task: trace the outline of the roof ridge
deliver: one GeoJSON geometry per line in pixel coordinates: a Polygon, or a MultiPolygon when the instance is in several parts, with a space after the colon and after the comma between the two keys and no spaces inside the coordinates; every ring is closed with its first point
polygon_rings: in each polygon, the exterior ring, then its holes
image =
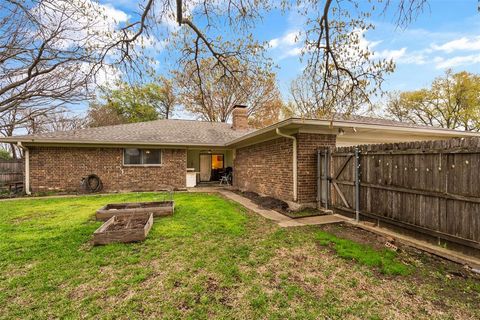
{"type": "Polygon", "coordinates": [[[34,136],[32,135],[40,136],[45,134],[58,133],[65,133],[70,132],[72,133],[103,128],[101,129],[110,128],[115,128],[131,126],[136,126],[154,123],[159,122],[173,121],[184,122],[192,122],[205,124],[220,125],[225,126],[230,126],[230,124],[226,122],[210,121],[201,120],[187,119],[156,119],[154,120],[142,121],[138,122],[126,123],[116,124],[103,126],[89,127],[81,128],[70,130],[61,130],[53,132],[48,132],[36,134],[20,135],[18,136],[34,136]]]}

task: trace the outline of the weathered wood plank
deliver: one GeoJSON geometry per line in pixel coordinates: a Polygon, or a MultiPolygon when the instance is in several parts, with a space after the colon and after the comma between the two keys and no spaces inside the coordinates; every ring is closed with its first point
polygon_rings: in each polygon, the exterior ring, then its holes
{"type": "MultiPolygon", "coordinates": [[[[480,243],[480,185],[478,177],[480,170],[480,138],[454,139],[439,141],[431,141],[358,146],[361,152],[361,176],[360,205],[362,213],[384,218],[414,226],[438,234],[445,234],[451,237],[480,243]]],[[[355,147],[343,147],[334,149],[332,156],[334,163],[334,185],[339,197],[334,204],[351,210],[349,203],[354,203],[354,181],[355,173],[353,163],[346,160],[353,155],[355,147]]]]}

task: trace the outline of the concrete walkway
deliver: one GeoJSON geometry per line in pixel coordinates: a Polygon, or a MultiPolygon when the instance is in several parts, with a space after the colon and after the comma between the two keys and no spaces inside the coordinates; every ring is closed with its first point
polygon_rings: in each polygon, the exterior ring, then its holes
{"type": "Polygon", "coordinates": [[[213,191],[217,192],[229,199],[235,201],[250,210],[268,219],[276,222],[279,226],[284,227],[294,227],[312,225],[318,225],[344,222],[348,220],[348,218],[335,214],[329,215],[317,216],[293,219],[274,210],[264,209],[259,206],[255,203],[249,199],[238,194],[224,189],[219,188],[213,191]]]}
{"type": "Polygon", "coordinates": [[[236,202],[240,204],[250,210],[270,220],[274,221],[278,223],[284,222],[288,222],[292,219],[276,211],[268,209],[264,209],[259,206],[249,199],[230,191],[223,189],[218,189],[214,191],[221,194],[227,198],[236,202]]]}

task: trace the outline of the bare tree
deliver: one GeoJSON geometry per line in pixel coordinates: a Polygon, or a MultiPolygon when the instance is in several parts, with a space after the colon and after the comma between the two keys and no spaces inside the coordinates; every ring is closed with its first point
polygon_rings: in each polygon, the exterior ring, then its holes
{"type": "Polygon", "coordinates": [[[86,126],[86,121],[84,117],[77,115],[73,114],[66,110],[59,111],[32,118],[32,122],[28,122],[25,128],[29,134],[50,132],[61,131],[68,131],[80,129],[86,126]]]}
{"type": "Polygon", "coordinates": [[[99,67],[98,63],[104,55],[102,47],[114,37],[114,22],[108,20],[100,6],[88,0],[36,0],[32,1],[20,0],[7,0],[0,3],[0,9],[3,14],[0,20],[0,113],[16,107],[38,106],[42,105],[50,108],[54,105],[59,106],[84,100],[87,96],[89,84],[93,82],[95,73],[99,67]]]}
{"type": "MultiPolygon", "coordinates": [[[[6,137],[12,136],[16,130],[23,129],[36,123],[37,118],[55,113],[57,108],[56,106],[50,107],[40,107],[30,106],[16,105],[5,111],[0,114],[0,135],[6,137]]],[[[8,147],[14,158],[18,158],[21,154],[20,150],[17,149],[15,145],[9,143],[8,147]]]]}
{"type": "Polygon", "coordinates": [[[154,106],[158,113],[160,119],[169,119],[173,113],[178,102],[177,94],[174,91],[174,87],[173,80],[162,77],[158,77],[154,82],[147,84],[143,87],[142,94],[145,101],[154,106]]]}
{"type": "Polygon", "coordinates": [[[225,122],[230,119],[234,106],[238,104],[246,104],[251,121],[257,126],[263,125],[278,120],[282,105],[282,99],[277,86],[275,73],[257,67],[254,72],[252,67],[237,60],[227,62],[236,69],[236,78],[225,77],[223,67],[217,64],[214,58],[206,58],[199,61],[199,69],[195,62],[191,62],[184,70],[174,72],[180,100],[187,110],[197,115],[204,120],[225,122]]]}
{"type": "MultiPolygon", "coordinates": [[[[142,48],[144,44],[169,39],[172,33],[165,35],[165,26],[176,22],[180,28],[174,31],[180,38],[178,47],[181,51],[179,62],[184,65],[193,64],[197,70],[196,75],[203,95],[204,90],[199,61],[207,57],[212,57],[223,75],[238,82],[239,70],[230,62],[238,60],[249,65],[264,63],[263,43],[257,42],[251,33],[256,21],[268,10],[279,6],[277,2],[266,0],[229,0],[225,1],[207,0],[193,1],[171,0],[139,0],[138,18],[118,24],[110,23],[105,8],[93,0],[5,0],[0,5],[2,15],[0,22],[0,113],[20,105],[51,106],[75,102],[85,99],[90,85],[100,71],[107,72],[112,65],[129,68],[127,75],[133,74],[132,70],[142,71],[142,48]],[[226,25],[234,36],[227,38],[221,36],[226,25]]],[[[307,60],[306,74],[320,83],[321,100],[328,103],[343,100],[350,104],[351,96],[367,99],[377,92],[382,80],[383,72],[391,70],[392,64],[388,62],[372,62],[370,51],[362,47],[361,36],[372,26],[365,22],[372,10],[354,15],[360,5],[360,0],[352,0],[345,7],[341,0],[309,1],[287,1],[282,2],[284,10],[297,10],[306,17],[302,35],[304,51],[307,60]]],[[[425,0],[399,0],[399,23],[407,23],[414,14],[423,8],[425,0]]],[[[395,6],[387,0],[386,6],[391,7],[395,6]]]]}
{"type": "MultiPolygon", "coordinates": [[[[355,0],[345,2],[340,0],[308,1],[281,1],[284,10],[297,10],[299,14],[304,16],[305,23],[297,39],[302,44],[304,57],[307,63],[304,74],[306,79],[317,84],[309,86],[316,90],[314,107],[321,109],[329,109],[335,112],[349,113],[360,105],[370,103],[371,96],[383,93],[381,87],[385,74],[394,71],[394,61],[375,58],[364,37],[365,32],[375,27],[367,21],[376,10],[384,14],[390,9],[396,10],[395,20],[398,26],[405,27],[428,5],[427,0],[371,1],[367,3],[355,0]],[[371,7],[361,11],[361,7],[369,6],[371,7]]],[[[190,18],[186,18],[182,1],[176,0],[176,14],[178,25],[186,25],[194,36],[190,41],[186,41],[183,51],[186,63],[195,62],[199,87],[203,90],[199,61],[207,54],[215,59],[217,65],[223,69],[224,77],[230,77],[237,81],[237,74],[242,71],[231,65],[232,56],[244,62],[252,62],[262,56],[261,46],[254,42],[246,41],[226,41],[220,36],[208,38],[208,31],[220,28],[219,22],[227,21],[234,30],[249,27],[249,23],[262,16],[263,12],[273,7],[278,7],[278,3],[267,1],[257,1],[254,6],[250,1],[231,0],[221,4],[227,11],[218,11],[218,1],[200,1],[198,13],[207,17],[207,23],[203,31],[194,22],[195,15],[193,10],[190,18]],[[223,13],[222,19],[215,19],[214,13],[223,13]],[[250,51],[244,49],[249,47],[250,51]]]]}
{"type": "Polygon", "coordinates": [[[116,110],[96,101],[92,101],[89,106],[87,114],[86,121],[87,121],[86,126],[91,127],[96,127],[114,125],[122,124],[127,122],[116,110]]]}
{"type": "MultiPolygon", "coordinates": [[[[16,130],[17,131],[29,134],[58,131],[63,131],[74,130],[83,127],[85,122],[83,117],[69,113],[66,109],[62,109],[57,107],[48,108],[22,107],[16,107],[4,112],[0,118],[0,136],[7,137],[12,136],[16,130]]],[[[15,159],[21,157],[21,151],[13,144],[8,144],[7,148],[15,159]]]]}

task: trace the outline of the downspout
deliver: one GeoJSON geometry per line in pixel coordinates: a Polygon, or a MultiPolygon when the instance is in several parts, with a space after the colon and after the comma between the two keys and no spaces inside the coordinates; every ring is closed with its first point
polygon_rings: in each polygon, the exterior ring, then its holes
{"type": "Polygon", "coordinates": [[[297,200],[297,189],[298,191],[297,184],[297,141],[296,137],[282,133],[279,128],[276,128],[276,134],[283,137],[290,139],[293,141],[293,153],[292,157],[293,169],[293,199],[295,203],[297,200]]]}
{"type": "Polygon", "coordinates": [[[29,154],[29,150],[28,148],[23,146],[21,142],[17,142],[17,146],[23,150],[24,150],[25,171],[25,192],[27,195],[31,195],[30,186],[30,167],[29,154]]]}

